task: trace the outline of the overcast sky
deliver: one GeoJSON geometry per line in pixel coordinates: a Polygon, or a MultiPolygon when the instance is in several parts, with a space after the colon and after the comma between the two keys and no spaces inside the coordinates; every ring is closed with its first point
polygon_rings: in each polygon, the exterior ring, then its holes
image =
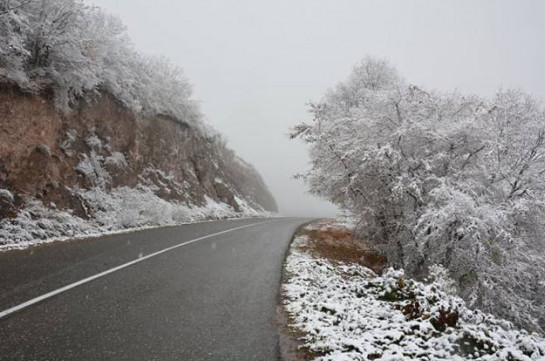
{"type": "Polygon", "coordinates": [[[287,215],[333,215],[334,208],[327,203],[306,195],[304,185],[292,179],[292,175],[309,167],[306,147],[286,138],[290,127],[301,121],[309,120],[306,103],[311,100],[319,100],[326,90],[345,78],[354,64],[367,55],[387,57],[409,82],[438,90],[458,90],[486,95],[492,94],[497,87],[519,87],[545,100],[545,1],[456,0],[400,1],[329,0],[90,0],[96,4],[119,16],[127,26],[136,48],[145,53],[165,56],[184,69],[186,75],[194,85],[195,97],[201,101],[202,109],[211,124],[226,136],[229,146],[259,170],[279,203],[281,212],[287,215]]]}

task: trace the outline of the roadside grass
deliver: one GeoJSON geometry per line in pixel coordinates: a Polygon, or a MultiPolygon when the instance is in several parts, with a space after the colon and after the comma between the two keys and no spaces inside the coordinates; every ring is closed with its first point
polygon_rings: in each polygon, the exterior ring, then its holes
{"type": "MultiPolygon", "coordinates": [[[[307,242],[298,246],[302,251],[307,252],[316,258],[324,258],[337,265],[346,264],[359,264],[369,268],[379,275],[383,272],[386,266],[386,259],[377,253],[373,252],[366,241],[356,238],[348,225],[337,222],[333,219],[321,219],[302,226],[294,233],[294,239],[306,236],[307,242]]],[[[281,341],[281,361],[310,361],[320,357],[324,357],[327,353],[312,350],[302,341],[306,335],[302,330],[292,326],[295,322],[294,317],[287,312],[281,304],[277,309],[277,319],[281,341]]],[[[289,277],[284,269],[283,281],[289,277]]],[[[281,303],[286,299],[281,293],[281,303]]]]}
{"type": "Polygon", "coordinates": [[[300,246],[301,250],[308,252],[314,257],[319,258],[323,258],[337,264],[357,264],[369,268],[379,275],[383,272],[386,266],[386,258],[373,251],[366,241],[355,237],[349,226],[331,219],[325,219],[314,222],[306,227],[301,227],[294,237],[306,236],[307,240],[305,244],[300,246]]]}
{"type": "Polygon", "coordinates": [[[282,359],[288,361],[334,361],[367,360],[397,361],[416,360],[545,361],[545,339],[516,328],[510,323],[479,311],[467,309],[463,300],[455,296],[452,282],[443,268],[435,266],[430,269],[430,278],[426,284],[406,277],[402,270],[386,269],[386,260],[372,251],[366,242],[353,237],[350,226],[331,220],[320,220],[301,227],[296,233],[285,263],[279,310],[282,359]]]}

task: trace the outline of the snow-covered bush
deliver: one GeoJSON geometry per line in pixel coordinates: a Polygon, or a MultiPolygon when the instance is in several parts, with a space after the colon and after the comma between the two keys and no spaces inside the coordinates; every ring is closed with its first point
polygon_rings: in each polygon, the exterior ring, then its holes
{"type": "Polygon", "coordinates": [[[429,92],[406,83],[385,60],[367,59],[355,68],[349,79],[328,93],[322,101],[311,105],[313,124],[300,124],[294,130],[293,136],[311,144],[312,169],[301,176],[306,179],[312,193],[327,198],[358,217],[357,230],[360,236],[370,240],[395,265],[406,269],[412,276],[424,277],[432,264],[442,264],[455,279],[461,294],[470,304],[509,318],[531,329],[545,330],[544,284],[541,280],[545,271],[545,156],[545,113],[541,104],[520,91],[500,90],[492,100],[469,95],[429,92]]]}
{"type": "Polygon", "coordinates": [[[66,111],[85,95],[105,90],[134,111],[146,115],[162,115],[172,117],[181,122],[202,127],[201,116],[196,103],[192,98],[191,86],[183,76],[181,70],[164,59],[158,59],[141,55],[134,50],[123,25],[118,18],[105,13],[97,7],[88,5],[83,0],[0,0],[0,84],[16,85],[22,90],[34,92],[49,90],[53,92],[57,106],[66,111]]]}

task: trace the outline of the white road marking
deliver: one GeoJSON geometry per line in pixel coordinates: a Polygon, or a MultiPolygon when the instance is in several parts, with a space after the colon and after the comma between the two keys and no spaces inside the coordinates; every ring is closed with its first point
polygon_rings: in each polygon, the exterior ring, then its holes
{"type": "Polygon", "coordinates": [[[223,231],[200,237],[150,254],[107,270],[57,289],[32,299],[6,310],[0,312],[0,319],[25,308],[64,292],[102,277],[133,265],[148,259],[186,245],[202,240],[237,230],[272,222],[274,221],[266,221],[233,228],[223,231]]]}

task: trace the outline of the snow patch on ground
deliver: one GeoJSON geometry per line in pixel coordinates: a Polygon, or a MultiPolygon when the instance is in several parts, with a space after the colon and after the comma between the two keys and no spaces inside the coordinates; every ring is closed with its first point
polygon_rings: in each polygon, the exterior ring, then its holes
{"type": "Polygon", "coordinates": [[[445,278],[446,272],[439,268],[434,273],[434,279],[428,283],[421,283],[405,278],[403,271],[390,269],[381,278],[367,268],[357,264],[332,263],[328,260],[314,257],[305,251],[306,235],[295,238],[286,261],[286,279],[282,286],[283,304],[291,319],[291,326],[304,334],[301,341],[316,356],[315,360],[329,361],[354,360],[479,360],[483,361],[510,360],[545,360],[545,340],[536,335],[515,329],[512,324],[476,310],[468,309],[463,300],[451,294],[451,283],[445,278]],[[454,317],[454,309],[458,320],[453,328],[443,324],[454,317]]]}
{"type": "Polygon", "coordinates": [[[241,212],[250,216],[259,216],[260,214],[267,213],[262,207],[258,205],[254,206],[250,205],[247,201],[235,194],[234,198],[239,207],[240,212],[241,212]]]}
{"type": "Polygon", "coordinates": [[[18,214],[16,218],[0,220],[0,252],[12,249],[22,249],[36,244],[92,236],[96,236],[130,230],[144,229],[161,226],[169,226],[211,219],[235,218],[268,216],[272,214],[253,209],[243,200],[238,197],[237,201],[241,206],[238,212],[226,203],[217,202],[210,198],[206,197],[206,203],[200,206],[169,202],[159,197],[148,187],[141,186],[137,188],[122,187],[109,191],[105,191],[98,187],[88,190],[76,189],[74,190],[83,200],[91,217],[87,220],[76,216],[71,213],[45,207],[40,201],[32,201],[22,210],[18,214]]]}

